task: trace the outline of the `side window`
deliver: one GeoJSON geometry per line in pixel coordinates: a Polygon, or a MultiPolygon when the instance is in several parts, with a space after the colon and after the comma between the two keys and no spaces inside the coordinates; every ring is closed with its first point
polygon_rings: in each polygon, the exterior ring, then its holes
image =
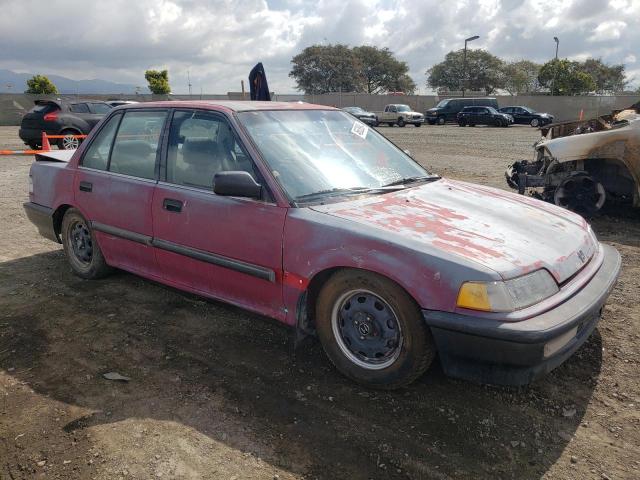
{"type": "Polygon", "coordinates": [[[111,107],[109,105],[100,103],[91,103],[90,105],[91,111],[92,113],[97,114],[106,114],[110,112],[111,111],[111,107]]]}
{"type": "Polygon", "coordinates": [[[86,103],[79,103],[77,104],[71,104],[69,108],[72,113],[89,113],[89,109],[86,103]]]}
{"type": "Polygon", "coordinates": [[[160,110],[153,111],[129,111],[125,113],[116,136],[109,164],[109,171],[149,179],[155,179],[156,154],[158,149],[160,136],[168,111],[160,110]]]}
{"type": "Polygon", "coordinates": [[[395,106],[391,106],[389,109],[390,112],[396,112],[396,108],[395,106]]]}
{"type": "Polygon", "coordinates": [[[111,117],[93,140],[84,155],[82,161],[82,166],[100,170],[107,170],[109,155],[113,141],[120,119],[122,116],[118,114],[111,117]]]}
{"type": "Polygon", "coordinates": [[[237,141],[230,126],[223,117],[206,113],[193,111],[175,111],[170,129],[167,162],[167,182],[176,184],[212,190],[214,177],[216,173],[224,171],[247,171],[255,178],[257,178],[252,162],[242,147],[237,141]]]}

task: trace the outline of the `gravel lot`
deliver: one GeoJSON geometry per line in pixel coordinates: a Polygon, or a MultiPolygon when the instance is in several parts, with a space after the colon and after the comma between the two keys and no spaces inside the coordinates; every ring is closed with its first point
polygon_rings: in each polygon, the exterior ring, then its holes
{"type": "MultiPolygon", "coordinates": [[[[344,379],[331,367],[316,341],[293,353],[291,331],[277,323],[224,304],[208,301],[122,272],[100,281],[84,281],[71,274],[60,247],[39,237],[20,207],[27,198],[27,176],[31,157],[0,157],[0,479],[36,478],[377,479],[433,479],[467,478],[640,479],[640,310],[638,306],[640,269],[640,217],[634,211],[596,218],[593,225],[601,240],[616,246],[623,255],[623,273],[596,332],[570,360],[543,379],[526,388],[504,388],[446,379],[437,363],[411,388],[389,393],[366,390],[344,379]],[[106,381],[101,374],[114,371],[132,378],[128,383],[106,381]]],[[[523,126],[506,129],[424,126],[400,128],[383,127],[379,130],[433,171],[448,176],[504,188],[503,167],[515,159],[530,157],[537,131],[523,126]]],[[[0,127],[0,146],[21,148],[16,127],[0,127]]]]}

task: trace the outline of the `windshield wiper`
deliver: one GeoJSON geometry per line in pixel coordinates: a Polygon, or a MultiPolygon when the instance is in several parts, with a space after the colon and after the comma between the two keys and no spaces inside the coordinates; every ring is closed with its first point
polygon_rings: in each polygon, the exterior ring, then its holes
{"type": "Polygon", "coordinates": [[[437,176],[413,176],[411,177],[403,178],[385,185],[382,187],[388,187],[404,185],[425,181],[433,181],[441,178],[437,176]]]}
{"type": "Polygon", "coordinates": [[[385,192],[403,189],[404,185],[386,185],[379,187],[361,187],[339,188],[334,188],[305,194],[295,197],[296,201],[305,201],[313,200],[317,198],[346,195],[369,193],[383,193],[385,192]]]}

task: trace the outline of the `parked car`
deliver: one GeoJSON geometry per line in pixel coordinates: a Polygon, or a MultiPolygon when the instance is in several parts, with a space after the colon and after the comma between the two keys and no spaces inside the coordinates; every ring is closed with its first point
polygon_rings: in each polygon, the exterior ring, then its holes
{"type": "Polygon", "coordinates": [[[408,105],[400,104],[391,104],[385,106],[384,112],[375,112],[378,122],[381,124],[385,123],[389,126],[398,125],[399,127],[403,127],[407,124],[412,124],[417,127],[420,127],[424,121],[424,117],[421,113],[413,111],[408,105]]]}
{"type": "Polygon", "coordinates": [[[457,114],[468,106],[489,106],[498,109],[498,104],[496,98],[486,97],[478,98],[453,98],[441,100],[436,106],[426,111],[425,116],[426,121],[432,125],[436,124],[443,125],[447,122],[457,122],[457,114]]]}
{"type": "Polygon", "coordinates": [[[35,106],[22,118],[19,136],[31,149],[41,149],[42,137],[42,132],[52,135],[65,135],[65,137],[57,140],[57,144],[60,149],[76,149],[83,140],[72,137],[76,135],[86,135],[105,115],[111,111],[112,107],[105,102],[89,100],[83,101],[45,100],[35,100],[35,106]]]}
{"type": "Polygon", "coordinates": [[[594,215],[606,205],[624,205],[640,207],[640,101],[629,108],[586,120],[550,124],[542,128],[543,138],[534,145],[535,161],[523,160],[514,162],[505,173],[508,185],[522,194],[529,193],[543,199],[587,216],[594,215]]]}
{"type": "Polygon", "coordinates": [[[492,107],[480,106],[482,107],[464,107],[462,111],[458,113],[457,118],[459,126],[463,127],[468,125],[473,127],[477,125],[490,125],[500,127],[508,127],[513,123],[514,119],[510,115],[499,112],[492,107]]]}
{"type": "Polygon", "coordinates": [[[547,113],[539,113],[525,106],[509,106],[498,109],[498,111],[512,116],[514,120],[514,123],[519,124],[531,125],[533,127],[537,127],[546,125],[552,123],[554,119],[554,116],[547,113]]]}
{"type": "Polygon", "coordinates": [[[429,172],[372,128],[358,125],[349,114],[325,106],[279,102],[188,102],[149,103],[116,108],[75,152],[39,153],[31,168],[27,215],[45,237],[62,243],[71,269],[85,280],[103,277],[114,267],[184,290],[234,304],[294,326],[300,336],[316,332],[329,358],[345,376],[369,386],[391,389],[405,385],[422,375],[438,353],[444,371],[452,376],[493,383],[524,384],[560,365],[585,342],[594,329],[621,267],[620,255],[613,247],[599,243],[587,222],[574,213],[546,203],[493,188],[443,179],[429,172]]]}
{"type": "Polygon", "coordinates": [[[366,111],[359,107],[346,107],[342,109],[353,116],[357,118],[364,123],[368,125],[374,126],[378,126],[378,120],[376,114],[366,111]]]}
{"type": "Polygon", "coordinates": [[[136,101],[126,100],[108,100],[104,103],[106,103],[112,107],[117,107],[117,106],[133,104],[140,103],[136,101]]]}

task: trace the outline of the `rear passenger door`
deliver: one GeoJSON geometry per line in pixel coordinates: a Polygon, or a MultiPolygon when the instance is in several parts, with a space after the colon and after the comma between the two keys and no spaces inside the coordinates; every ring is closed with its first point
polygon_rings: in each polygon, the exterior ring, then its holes
{"type": "Polygon", "coordinates": [[[76,201],[83,214],[89,221],[107,261],[110,265],[150,277],[157,277],[157,267],[151,241],[153,235],[151,209],[159,162],[159,141],[168,114],[167,110],[154,109],[145,111],[135,109],[113,115],[102,127],[84,153],[78,168],[75,181],[76,201]]]}
{"type": "Polygon", "coordinates": [[[157,260],[166,283],[233,303],[280,319],[284,318],[281,286],[276,276],[282,267],[282,234],[287,210],[276,205],[267,192],[260,200],[216,195],[213,191],[214,174],[224,171],[248,171],[260,184],[265,185],[227,119],[221,114],[209,111],[175,110],[169,131],[162,178],[155,190],[153,201],[154,244],[157,260]]]}

